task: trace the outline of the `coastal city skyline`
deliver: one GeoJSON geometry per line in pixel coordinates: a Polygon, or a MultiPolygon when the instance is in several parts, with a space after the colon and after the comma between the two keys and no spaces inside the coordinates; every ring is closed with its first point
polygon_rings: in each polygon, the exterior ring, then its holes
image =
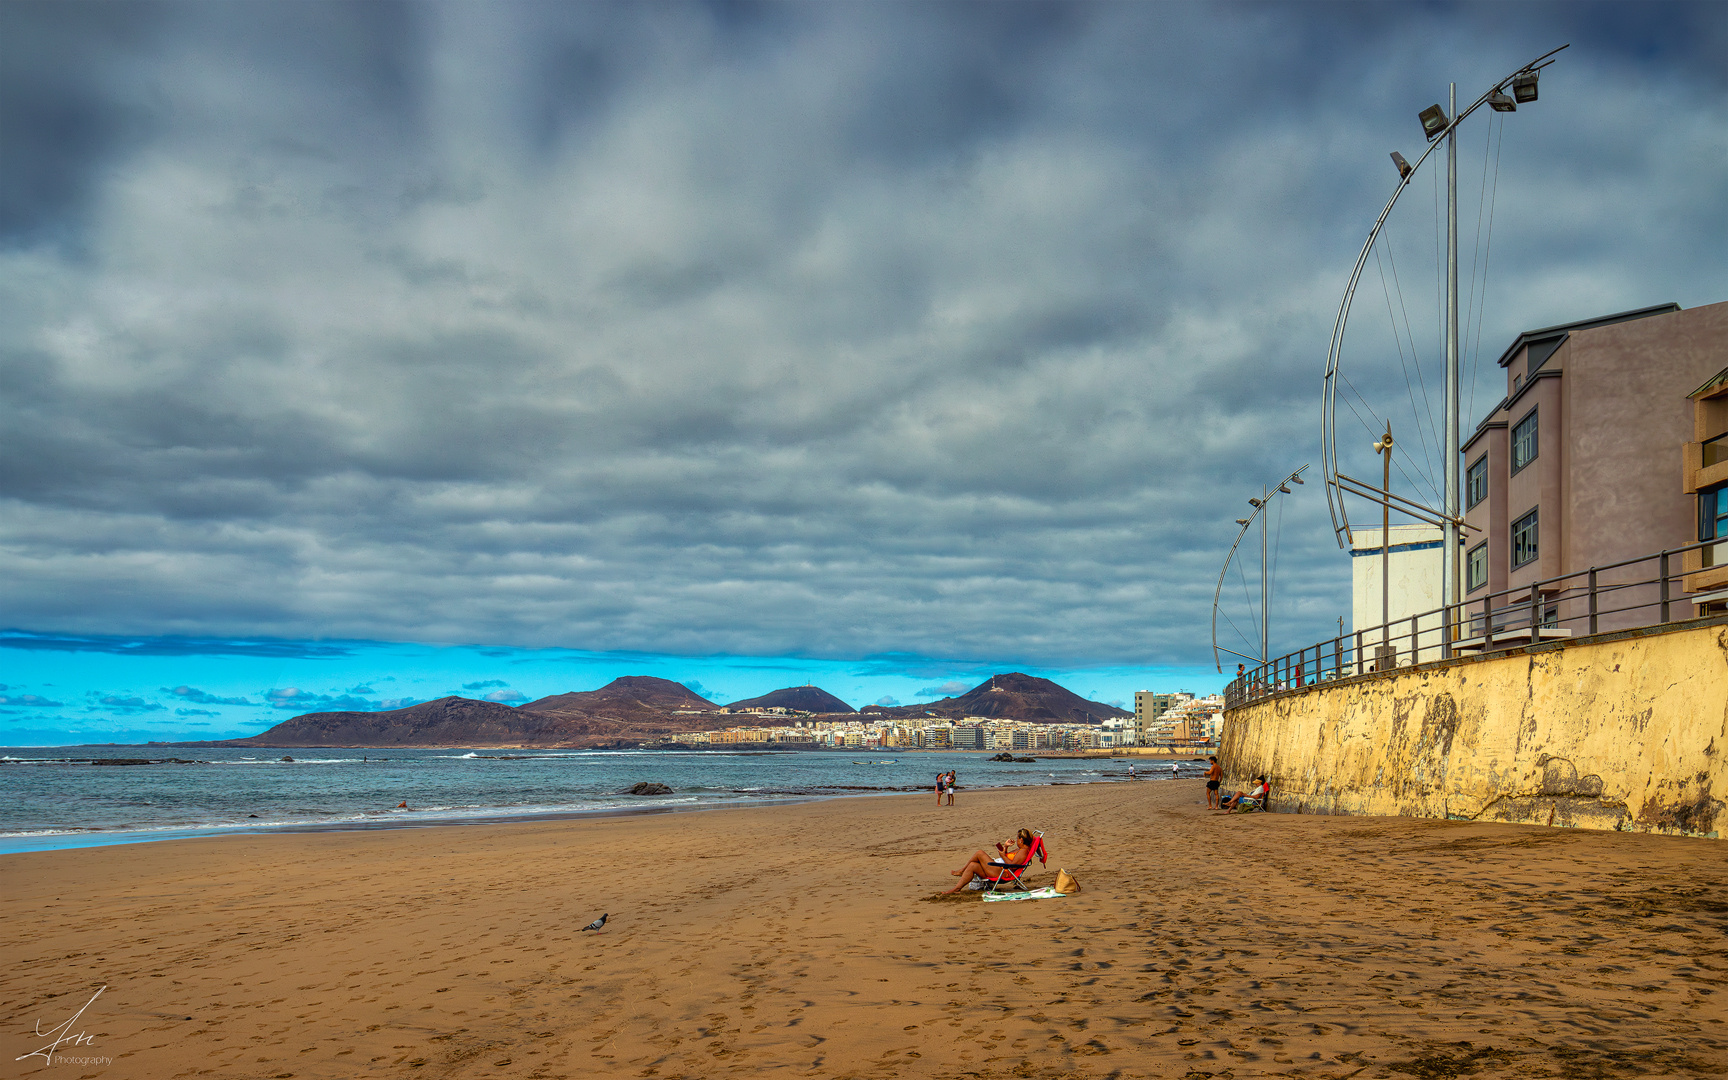
{"type": "MultiPolygon", "coordinates": [[[[1654,303],[1709,304],[1726,278],[1722,22],[1711,5],[1286,5],[730,6],[66,5],[6,4],[8,181],[0,196],[1,429],[8,440],[0,519],[0,720],[16,743],[249,735],[296,705],[379,709],[447,694],[540,696],[653,673],[738,698],[809,678],[858,705],[921,694],[986,671],[1024,670],[1112,703],[1140,690],[1219,689],[1204,639],[1211,585],[1248,495],[1315,456],[1320,371],[1332,309],[1353,248],[1396,178],[1387,153],[1423,145],[1416,112],[1566,43],[1535,105],[1468,130],[1459,165],[1493,262],[1474,298],[1469,428],[1496,399],[1491,357],[1522,330],[1654,303]]],[[[1313,487],[1282,500],[1274,535],[1273,650],[1323,639],[1349,611],[1349,569],[1313,487]]],[[[1406,391],[1397,366],[1353,356],[1354,389],[1390,415],[1406,391]]],[[[1387,240],[1408,276],[1426,250],[1415,220],[1387,240]]]]}

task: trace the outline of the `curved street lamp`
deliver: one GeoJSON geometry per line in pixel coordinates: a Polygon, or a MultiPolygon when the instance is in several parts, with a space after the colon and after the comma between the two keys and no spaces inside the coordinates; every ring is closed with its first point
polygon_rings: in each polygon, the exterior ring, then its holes
{"type": "MultiPolygon", "coordinates": [[[[1484,104],[1500,112],[1515,111],[1517,105],[1537,101],[1539,74],[1566,45],[1559,46],[1505,76],[1463,111],[1450,116],[1436,104],[1418,115],[1429,145],[1412,166],[1396,151],[1391,155],[1400,175],[1397,187],[1371,229],[1352,270],[1335,319],[1324,375],[1321,442],[1323,476],[1336,540],[1341,548],[1349,543],[1350,527],[1344,495],[1355,495],[1443,529],[1442,605],[1449,608],[1459,602],[1458,539],[1463,522],[1460,509],[1459,453],[1458,240],[1457,216],[1456,129],[1461,122],[1484,104]],[[1447,149],[1447,266],[1445,356],[1446,380],[1444,422],[1444,489],[1441,508],[1433,508],[1341,473],[1338,468],[1335,411],[1342,342],[1353,298],[1372,248],[1385,222],[1411,179],[1443,139],[1447,149]]],[[[1451,656],[1451,618],[1442,619],[1442,656],[1451,656]]],[[[1456,111],[1456,84],[1452,84],[1448,107],[1456,111]]]]}
{"type": "Polygon", "coordinates": [[[1248,499],[1252,511],[1248,517],[1235,519],[1240,529],[1226,556],[1215,591],[1212,615],[1212,640],[1216,669],[1222,674],[1220,652],[1228,653],[1259,664],[1266,662],[1269,656],[1269,620],[1268,605],[1270,589],[1267,567],[1267,545],[1266,510],[1272,498],[1279,494],[1292,494],[1289,484],[1304,485],[1301,475],[1310,465],[1304,464],[1273,487],[1263,488],[1262,497],[1248,499]],[[1217,639],[1217,619],[1223,581],[1240,544],[1256,520],[1260,522],[1261,585],[1260,656],[1252,656],[1219,646],[1217,639]]]}

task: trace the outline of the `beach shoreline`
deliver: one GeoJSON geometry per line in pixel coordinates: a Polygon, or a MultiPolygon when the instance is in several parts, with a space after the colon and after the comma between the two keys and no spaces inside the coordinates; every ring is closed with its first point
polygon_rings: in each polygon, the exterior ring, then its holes
{"type": "Polygon", "coordinates": [[[684,753],[673,756],[546,751],[494,755],[465,748],[394,753],[368,759],[352,751],[228,757],[194,761],[130,756],[128,748],[96,758],[56,753],[1,758],[19,780],[16,800],[0,816],[0,853],[274,832],[364,830],[562,820],[616,813],[668,812],[924,791],[921,766],[955,767],[969,778],[958,790],[1172,777],[1176,772],[1083,758],[1036,764],[998,765],[977,754],[950,753],[938,758],[870,760],[827,754],[684,753]],[[672,790],[636,792],[647,781],[672,790]],[[898,765],[892,772],[857,766],[898,765]]]}
{"type": "MultiPolygon", "coordinates": [[[[710,1077],[718,1075],[1063,1077],[1728,1076],[1722,893],[1728,874],[1710,841],[1459,822],[1207,813],[1198,780],[979,789],[948,809],[910,793],[670,814],[380,831],[278,833],[7,855],[2,938],[13,962],[0,978],[14,1058],[106,985],[77,1022],[91,1040],[68,1053],[112,1058],[94,1077],[601,1076],[710,1077]],[[935,897],[965,857],[1023,826],[1045,830],[1052,860],[1029,875],[1036,887],[1066,867],[1082,884],[1071,897],[992,904],[935,897]],[[598,934],[578,929],[603,912],[613,917],[598,934]]],[[[35,1059],[17,1063],[22,1075],[68,1075],[35,1059]]]]}

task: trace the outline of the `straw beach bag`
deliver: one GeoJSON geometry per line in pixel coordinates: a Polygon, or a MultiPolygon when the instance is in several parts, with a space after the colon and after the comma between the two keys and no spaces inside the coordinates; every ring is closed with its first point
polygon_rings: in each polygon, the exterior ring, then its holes
{"type": "Polygon", "coordinates": [[[1076,880],[1064,869],[1060,869],[1054,883],[1054,890],[1061,894],[1067,894],[1079,891],[1079,886],[1076,880]]]}

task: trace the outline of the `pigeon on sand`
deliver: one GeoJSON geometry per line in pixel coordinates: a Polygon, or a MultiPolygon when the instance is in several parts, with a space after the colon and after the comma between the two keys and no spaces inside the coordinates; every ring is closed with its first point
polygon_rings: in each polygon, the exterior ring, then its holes
{"type": "Polygon", "coordinates": [[[604,914],[586,926],[582,928],[582,931],[600,931],[609,918],[609,914],[604,914]]]}

